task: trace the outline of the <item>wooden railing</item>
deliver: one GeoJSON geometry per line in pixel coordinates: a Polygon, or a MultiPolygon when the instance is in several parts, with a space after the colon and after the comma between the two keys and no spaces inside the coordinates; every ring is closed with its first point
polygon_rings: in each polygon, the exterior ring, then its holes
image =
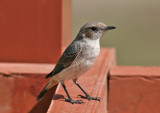
{"type": "MultiPolygon", "coordinates": [[[[160,76],[160,67],[156,67],[126,66],[116,66],[115,57],[115,53],[114,49],[101,49],[101,52],[94,65],[88,72],[80,77],[78,81],[90,95],[95,96],[101,97],[101,102],[92,100],[90,101],[83,99],[85,103],[80,105],[75,103],[74,105],[64,101],[64,97],[66,97],[66,95],[60,84],[52,88],[45,96],[42,100],[37,103],[36,100],[37,96],[42,89],[49,80],[44,79],[45,75],[53,69],[54,65],[50,64],[35,64],[9,63],[0,63],[0,90],[1,94],[0,99],[0,112],[9,113],[24,113],[28,112],[33,113],[64,113],[62,112],[69,113],[85,113],[83,112],[92,113],[106,113],[108,108],[109,113],[130,113],[134,112],[141,113],[159,113],[160,109],[158,106],[159,102],[160,90],[159,92],[160,84],[159,80],[160,76]]],[[[75,84],[71,81],[67,81],[66,84],[68,90],[72,98],[77,99],[81,99],[76,96],[79,94],[83,94],[75,84]]]]}
{"type": "Polygon", "coordinates": [[[117,66],[119,67],[114,67],[114,68],[110,70],[109,83],[109,103],[108,110],[109,108],[109,113],[159,113],[160,111],[160,106],[159,108],[160,101],[159,96],[160,98],[160,67],[152,66],[117,66]]]}
{"type": "MultiPolygon", "coordinates": [[[[0,111],[3,112],[2,111],[6,113],[24,113],[28,112],[33,113],[46,113],[44,112],[53,113],[59,113],[63,112],[68,113],[77,113],[77,111],[80,113],[88,112],[93,113],[98,113],[102,112],[103,113],[107,112],[107,75],[109,72],[110,68],[114,66],[115,64],[115,54],[114,49],[101,49],[101,52],[94,65],[87,73],[80,77],[78,81],[90,95],[95,96],[101,97],[101,102],[92,100],[90,101],[83,99],[82,99],[85,103],[80,105],[76,104],[74,104],[74,105],[64,101],[64,97],[66,97],[66,95],[60,84],[59,85],[54,87],[46,94],[42,100],[37,103],[36,100],[37,96],[47,82],[48,81],[44,77],[47,73],[51,71],[54,65],[46,64],[22,64],[2,63],[0,64],[1,74],[1,80],[0,78],[1,84],[0,83],[1,91],[0,89],[1,95],[1,99],[0,103],[1,107],[0,111]],[[10,109],[5,109],[8,108],[10,109]]],[[[76,97],[79,94],[83,94],[77,86],[71,81],[67,81],[66,86],[72,98],[77,99],[81,99],[76,97]]]]}
{"type": "MultiPolygon", "coordinates": [[[[78,80],[79,84],[81,84],[84,88],[90,95],[95,96],[101,97],[101,102],[97,101],[92,101],[94,100],[89,101],[84,99],[82,99],[85,103],[80,105],[79,104],[75,104],[73,105],[70,103],[64,101],[64,97],[66,97],[66,95],[61,85],[59,84],[55,92],[55,94],[53,99],[53,101],[51,97],[50,100],[52,100],[50,105],[47,107],[41,105],[45,105],[48,100],[48,96],[46,96],[38,103],[33,108],[30,113],[43,113],[43,111],[47,111],[49,113],[63,113],[61,112],[70,113],[82,113],[86,112],[91,113],[103,113],[107,112],[107,75],[109,71],[110,68],[116,64],[114,64],[115,60],[114,53],[114,49],[102,49],[100,54],[95,64],[90,71],[89,71],[81,77],[78,80]]],[[[77,99],[81,99],[77,97],[78,94],[83,94],[80,90],[72,81],[68,81],[67,83],[66,81],[66,86],[72,98],[77,99]]],[[[53,93],[53,92],[54,91],[50,92],[53,93]]]]}
{"type": "MultiPolygon", "coordinates": [[[[109,113],[159,113],[160,109],[159,105],[160,101],[159,99],[160,95],[160,67],[116,66],[115,53],[115,49],[101,49],[101,52],[94,65],[88,72],[80,77],[78,81],[87,92],[92,96],[97,96],[101,97],[101,102],[92,100],[90,101],[83,99],[85,103],[80,105],[75,104],[73,105],[64,101],[65,93],[60,84],[49,90],[42,100],[37,103],[36,98],[45,85],[47,84],[48,80],[44,78],[54,67],[61,55],[64,48],[71,42],[72,34],[72,18],[72,0],[50,0],[46,1],[20,0],[12,1],[14,0],[4,0],[7,2],[0,1],[0,6],[4,10],[0,10],[2,17],[0,23],[0,53],[1,51],[0,60],[0,113],[28,113],[26,112],[35,113],[105,113],[109,110],[109,113]]],[[[76,96],[79,94],[83,94],[71,81],[67,81],[66,86],[72,98],[81,99],[76,96]]]]}

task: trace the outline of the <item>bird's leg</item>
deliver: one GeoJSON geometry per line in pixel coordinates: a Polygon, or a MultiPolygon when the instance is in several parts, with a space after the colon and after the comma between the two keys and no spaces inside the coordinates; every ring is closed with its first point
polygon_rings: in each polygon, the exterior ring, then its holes
{"type": "Polygon", "coordinates": [[[68,98],[69,99],[65,98],[65,101],[69,102],[73,104],[76,103],[76,104],[80,104],[85,103],[81,100],[72,100],[72,99],[69,94],[66,88],[64,83],[61,82],[62,85],[68,97],[68,98]]]}
{"type": "Polygon", "coordinates": [[[78,85],[77,79],[73,79],[73,81],[83,92],[86,96],[78,95],[79,96],[82,98],[84,98],[90,100],[96,100],[100,101],[100,97],[92,97],[85,91],[84,90],[79,84],[78,85]]]}

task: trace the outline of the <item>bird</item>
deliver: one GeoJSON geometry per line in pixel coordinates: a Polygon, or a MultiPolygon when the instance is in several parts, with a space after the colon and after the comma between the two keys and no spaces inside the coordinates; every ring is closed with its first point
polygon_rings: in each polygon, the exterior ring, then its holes
{"type": "Polygon", "coordinates": [[[79,77],[90,69],[93,65],[96,59],[100,52],[100,40],[103,35],[105,32],[117,28],[113,26],[108,26],[105,24],[101,22],[89,22],[82,26],[78,34],[71,44],[67,47],[57,63],[55,67],[45,78],[50,78],[49,82],[41,92],[37,98],[37,101],[41,100],[41,98],[45,95],[48,90],[59,83],[61,83],[62,86],[67,95],[68,98],[65,98],[65,101],[74,104],[80,104],[85,103],[81,100],[73,100],[70,96],[65,85],[65,81],[68,80],[73,80],[73,81],[82,91],[85,95],[86,96],[78,95],[82,98],[84,98],[90,100],[95,100],[100,101],[100,97],[92,97],[81,87],[77,81],[79,77]]]}

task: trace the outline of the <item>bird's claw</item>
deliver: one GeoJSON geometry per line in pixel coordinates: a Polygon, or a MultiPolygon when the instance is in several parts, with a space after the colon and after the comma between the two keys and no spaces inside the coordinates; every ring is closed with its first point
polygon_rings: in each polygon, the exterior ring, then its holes
{"type": "Polygon", "coordinates": [[[81,100],[77,100],[67,99],[65,97],[65,101],[68,102],[72,103],[72,104],[76,103],[74,104],[80,104],[85,103],[81,100]]]}
{"type": "Polygon", "coordinates": [[[80,95],[77,96],[83,98],[90,100],[95,100],[100,101],[101,98],[99,97],[92,97],[88,95],[84,96],[80,95]]]}

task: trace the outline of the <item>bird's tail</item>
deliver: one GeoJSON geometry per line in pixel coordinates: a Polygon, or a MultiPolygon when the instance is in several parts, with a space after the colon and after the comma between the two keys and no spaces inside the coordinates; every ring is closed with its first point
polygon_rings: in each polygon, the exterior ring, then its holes
{"type": "Polygon", "coordinates": [[[37,102],[38,101],[46,94],[48,90],[60,82],[53,80],[51,77],[51,79],[45,87],[41,92],[37,98],[37,102]]]}

